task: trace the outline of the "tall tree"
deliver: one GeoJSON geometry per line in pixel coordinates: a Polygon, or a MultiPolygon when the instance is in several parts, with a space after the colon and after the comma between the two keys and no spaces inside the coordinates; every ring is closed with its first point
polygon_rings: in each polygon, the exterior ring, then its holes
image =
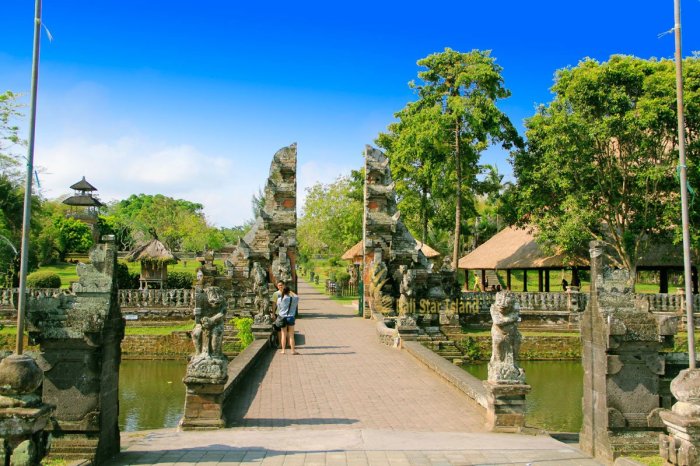
{"type": "Polygon", "coordinates": [[[460,242],[465,202],[469,203],[468,209],[474,211],[474,194],[480,154],[492,143],[499,142],[506,148],[521,144],[517,133],[507,116],[497,108],[496,102],[511,94],[504,86],[500,67],[487,51],[474,50],[465,54],[446,48],[443,52],[430,55],[416,63],[425,69],[417,73],[421,83],[410,82],[410,86],[416,90],[418,99],[396,114],[399,122],[389,127],[389,133],[379,139],[380,145],[389,149],[389,158],[396,161],[391,170],[401,173],[403,166],[412,184],[420,187],[419,211],[424,215],[432,208],[427,202],[431,196],[454,201],[453,263],[456,267],[460,252],[460,242]],[[415,178],[411,178],[410,172],[415,173],[415,178]]]}
{"type": "Polygon", "coordinates": [[[173,250],[201,251],[205,246],[212,247],[219,245],[221,238],[217,235],[211,235],[211,228],[207,224],[204,216],[202,204],[180,199],[174,199],[160,194],[154,195],[139,194],[133,195],[126,199],[109,206],[103,220],[104,226],[120,236],[120,241],[127,243],[132,242],[127,247],[133,247],[136,242],[150,239],[150,231],[154,229],[160,240],[169,248],[173,250]],[[211,240],[216,244],[208,244],[211,240]]]}
{"type": "Polygon", "coordinates": [[[329,254],[337,257],[360,240],[362,235],[362,218],[363,200],[358,196],[356,179],[360,172],[354,172],[350,177],[341,177],[334,182],[326,185],[319,183],[307,189],[307,194],[298,224],[299,253],[306,258],[316,254],[329,254]]]}
{"type": "MultiPolygon", "coordinates": [[[[679,187],[675,176],[677,163],[677,141],[673,61],[667,60],[646,60],[628,56],[613,56],[605,63],[586,58],[575,67],[558,70],[553,88],[554,98],[549,104],[541,106],[527,122],[527,149],[514,152],[513,163],[519,186],[507,194],[519,220],[538,225],[541,242],[559,247],[573,255],[585,251],[588,241],[594,238],[603,241],[612,249],[617,266],[628,268],[634,281],[637,262],[653,244],[670,239],[679,226],[679,187]]],[[[686,90],[689,160],[697,153],[700,124],[700,60],[690,57],[684,64],[688,77],[686,90]]]]}

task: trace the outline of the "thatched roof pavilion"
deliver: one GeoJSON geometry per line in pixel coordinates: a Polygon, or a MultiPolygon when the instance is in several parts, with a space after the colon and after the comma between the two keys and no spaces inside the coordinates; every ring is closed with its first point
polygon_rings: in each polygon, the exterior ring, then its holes
{"type": "MultiPolygon", "coordinates": [[[[568,259],[563,253],[546,253],[536,241],[533,228],[520,229],[510,226],[501,231],[458,261],[458,268],[468,270],[481,270],[483,284],[486,270],[505,270],[507,275],[507,288],[511,287],[511,270],[524,270],[525,277],[528,270],[537,270],[539,275],[539,291],[549,291],[549,270],[572,269],[573,281],[577,281],[578,269],[588,269],[590,265],[587,258],[568,259]]],[[[668,293],[668,270],[682,270],[683,260],[680,250],[672,245],[662,245],[653,247],[651,251],[638,261],[637,270],[660,270],[660,293],[668,293]]],[[[525,289],[522,291],[527,291],[526,282],[524,277],[525,289]]],[[[693,287],[697,290],[697,283],[693,287]]],[[[697,276],[693,280],[697,282],[697,276]]]]}
{"type": "Polygon", "coordinates": [[[140,289],[148,288],[149,284],[158,285],[161,289],[167,280],[167,265],[176,263],[180,260],[156,238],[135,248],[125,259],[130,262],[141,262],[140,289]]]}
{"type": "MultiPolygon", "coordinates": [[[[354,264],[362,264],[362,256],[363,252],[362,241],[360,241],[345,252],[341,257],[342,260],[350,261],[354,264]]],[[[416,247],[419,247],[422,253],[430,260],[434,259],[442,255],[441,254],[426,244],[416,240],[416,247]]]]}

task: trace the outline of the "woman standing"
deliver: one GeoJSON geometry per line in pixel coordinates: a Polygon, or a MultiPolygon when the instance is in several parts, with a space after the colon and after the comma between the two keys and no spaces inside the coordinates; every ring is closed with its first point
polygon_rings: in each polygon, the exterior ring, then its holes
{"type": "Polygon", "coordinates": [[[294,332],[295,319],[294,310],[292,306],[292,298],[289,287],[285,286],[281,289],[281,293],[277,300],[277,315],[282,318],[283,325],[281,329],[281,354],[285,354],[286,342],[288,338],[291,353],[294,355],[299,354],[295,351],[294,332]]]}

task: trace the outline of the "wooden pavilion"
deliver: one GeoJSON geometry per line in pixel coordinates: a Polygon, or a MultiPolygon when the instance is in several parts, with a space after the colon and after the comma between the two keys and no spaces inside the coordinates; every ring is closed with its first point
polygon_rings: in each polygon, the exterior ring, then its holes
{"type": "MultiPolygon", "coordinates": [[[[527,292],[527,272],[538,272],[538,291],[550,292],[550,270],[572,269],[572,286],[579,282],[578,271],[588,269],[590,265],[587,259],[581,258],[569,261],[563,253],[546,254],[535,240],[533,228],[518,229],[511,226],[499,232],[487,241],[459,260],[457,268],[464,269],[466,274],[468,270],[480,271],[482,283],[486,283],[486,270],[506,270],[506,289],[511,289],[512,270],[523,270],[523,291],[527,292]]],[[[660,272],[660,293],[668,293],[668,275],[670,271],[683,271],[683,258],[678,248],[670,245],[654,246],[653,251],[644,256],[637,264],[637,270],[652,270],[660,272]]],[[[698,286],[697,269],[693,266],[693,292],[697,293],[698,286]]]]}
{"type": "Polygon", "coordinates": [[[137,247],[125,259],[130,262],[135,262],[139,261],[141,264],[140,289],[147,289],[150,284],[162,289],[167,280],[167,265],[176,263],[180,260],[156,238],[150,241],[137,247]]]}
{"type": "MultiPolygon", "coordinates": [[[[360,241],[345,252],[341,257],[342,260],[350,261],[353,264],[358,265],[362,263],[362,258],[363,252],[362,241],[360,241]]],[[[420,249],[421,251],[431,262],[441,256],[441,254],[426,244],[416,240],[416,247],[420,249]]]]}
{"type": "Polygon", "coordinates": [[[538,272],[538,291],[548,292],[550,288],[550,271],[572,268],[572,284],[578,282],[578,270],[589,268],[588,262],[583,260],[573,261],[567,260],[563,254],[546,254],[536,242],[531,229],[518,229],[514,227],[507,227],[458,261],[458,269],[465,269],[465,275],[468,270],[480,271],[482,283],[486,283],[486,270],[506,270],[506,289],[512,289],[511,284],[512,270],[523,270],[523,291],[527,292],[527,276],[529,272],[538,272]]]}

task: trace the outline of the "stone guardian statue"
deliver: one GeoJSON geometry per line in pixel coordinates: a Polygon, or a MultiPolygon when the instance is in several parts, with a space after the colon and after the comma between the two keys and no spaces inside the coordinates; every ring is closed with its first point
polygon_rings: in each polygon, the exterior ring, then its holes
{"type": "Polygon", "coordinates": [[[520,320],[518,303],[513,295],[507,292],[498,292],[495,301],[491,306],[490,311],[493,323],[491,332],[492,340],[492,355],[488,367],[488,381],[499,384],[525,384],[525,372],[517,366],[517,361],[521,338],[517,325],[520,320]]]}

